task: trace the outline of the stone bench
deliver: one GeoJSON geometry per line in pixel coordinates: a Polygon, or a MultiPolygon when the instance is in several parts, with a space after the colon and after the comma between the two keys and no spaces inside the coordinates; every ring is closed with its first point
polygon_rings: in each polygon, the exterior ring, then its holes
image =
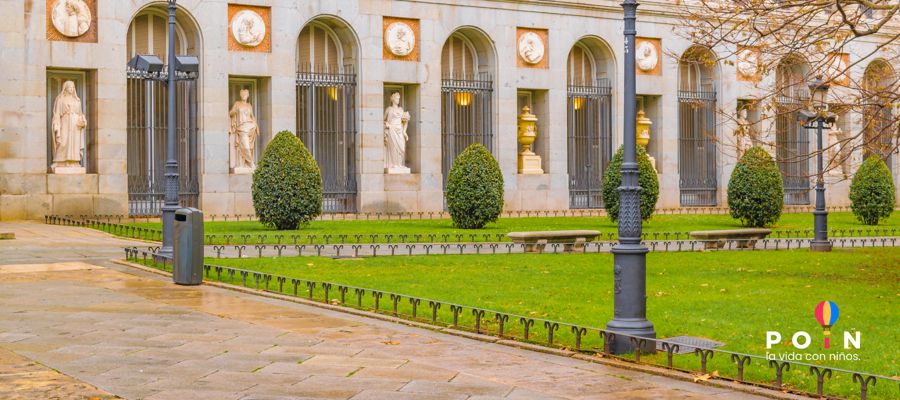
{"type": "Polygon", "coordinates": [[[542,252],[548,243],[560,243],[564,244],[564,252],[571,252],[583,249],[585,243],[590,242],[597,238],[601,232],[594,230],[561,230],[559,231],[511,232],[506,235],[515,243],[520,244],[525,244],[525,252],[542,252]]]}
{"type": "Polygon", "coordinates": [[[705,241],[704,249],[719,249],[724,248],[729,240],[736,241],[736,248],[751,248],[755,247],[756,241],[767,237],[772,231],[768,229],[760,228],[749,228],[745,229],[716,230],[700,231],[693,231],[689,233],[692,239],[705,241]]]}

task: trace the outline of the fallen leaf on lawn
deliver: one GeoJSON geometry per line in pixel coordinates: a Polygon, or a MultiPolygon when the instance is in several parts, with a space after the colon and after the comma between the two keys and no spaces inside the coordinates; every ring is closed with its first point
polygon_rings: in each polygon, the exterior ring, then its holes
{"type": "Polygon", "coordinates": [[[393,341],[387,341],[382,343],[389,345],[399,345],[400,343],[401,342],[393,341]]]}
{"type": "Polygon", "coordinates": [[[705,283],[703,284],[699,285],[702,287],[708,287],[709,285],[705,283]]]}
{"type": "Polygon", "coordinates": [[[694,380],[695,384],[697,382],[703,381],[703,382],[707,381],[712,377],[708,374],[703,374],[701,375],[696,375],[694,376],[694,380]]]}

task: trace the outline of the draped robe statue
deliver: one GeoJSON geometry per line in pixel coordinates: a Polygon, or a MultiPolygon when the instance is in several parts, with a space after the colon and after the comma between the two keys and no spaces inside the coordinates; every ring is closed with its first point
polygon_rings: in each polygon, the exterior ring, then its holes
{"type": "Polygon", "coordinates": [[[737,123],[737,127],[734,133],[736,144],[736,153],[738,161],[742,157],[743,153],[751,146],[756,144],[751,129],[747,114],[747,110],[742,108],[738,113],[737,123]]]}
{"type": "Polygon", "coordinates": [[[59,173],[83,173],[84,169],[81,164],[84,154],[85,129],[88,124],[82,108],[82,103],[76,92],[74,81],[65,81],[59,94],[55,100],[52,112],[53,159],[52,166],[53,171],[59,173]]]}
{"type": "Polygon", "coordinates": [[[231,148],[230,154],[231,166],[234,173],[250,173],[256,167],[255,158],[255,153],[256,141],[259,134],[259,127],[251,105],[248,101],[249,97],[249,92],[246,88],[240,91],[240,100],[236,101],[230,111],[230,132],[229,132],[231,148]]]}
{"type": "Polygon", "coordinates": [[[838,116],[835,116],[835,121],[833,126],[829,133],[828,148],[828,156],[831,161],[830,164],[831,168],[829,172],[830,175],[842,176],[845,180],[851,176],[850,171],[850,158],[852,151],[852,147],[848,141],[847,134],[842,131],[837,125],[838,116]],[[840,169],[834,167],[835,163],[839,165],[840,169]]]}
{"type": "Polygon", "coordinates": [[[406,146],[408,139],[407,129],[410,118],[410,114],[399,105],[400,101],[400,94],[396,92],[391,95],[391,105],[385,109],[384,120],[385,164],[385,172],[389,174],[406,174],[410,173],[410,169],[405,166],[406,146]]]}

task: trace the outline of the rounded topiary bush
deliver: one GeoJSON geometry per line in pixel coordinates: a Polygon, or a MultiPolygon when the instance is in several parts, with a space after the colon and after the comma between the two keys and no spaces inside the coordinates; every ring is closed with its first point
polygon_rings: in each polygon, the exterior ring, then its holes
{"type": "Polygon", "coordinates": [[[282,131],[276,135],[266,147],[263,155],[253,175],[252,190],[252,198],[256,214],[260,222],[282,230],[296,229],[319,215],[322,210],[322,180],[319,168],[312,156],[300,139],[289,131],[282,131]]]}
{"type": "Polygon", "coordinates": [[[862,164],[853,178],[850,188],[849,197],[851,201],[851,208],[854,214],[860,222],[870,225],[877,225],[880,219],[889,217],[895,205],[895,189],[890,171],[884,161],[876,155],[870,155],[862,164]]]}
{"type": "Polygon", "coordinates": [[[449,212],[456,227],[467,229],[480,229],[490,222],[496,221],[502,210],[503,204],[503,178],[497,161],[483,145],[475,143],[469,146],[456,158],[448,174],[446,193],[446,200],[449,212]]]}
{"type": "Polygon", "coordinates": [[[783,183],[780,171],[772,157],[762,147],[754,146],[746,151],[734,168],[728,186],[728,203],[731,216],[741,221],[745,226],[762,227],[773,224],[779,219],[783,209],[784,193],[783,183]]]}
{"type": "MultiPolygon", "coordinates": [[[[638,181],[641,188],[640,203],[641,219],[646,220],[652,216],[659,196],[659,184],[658,177],[647,153],[641,146],[637,146],[637,155],[639,174],[638,181]]],[[[612,221],[617,221],[619,212],[619,197],[618,188],[621,184],[621,168],[623,161],[623,147],[620,146],[610,162],[605,173],[602,186],[603,199],[608,215],[612,221]]]]}

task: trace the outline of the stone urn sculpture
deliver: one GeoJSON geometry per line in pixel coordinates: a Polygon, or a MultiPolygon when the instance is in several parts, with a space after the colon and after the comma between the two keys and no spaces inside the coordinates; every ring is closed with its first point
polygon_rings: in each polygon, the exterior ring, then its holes
{"type": "Polygon", "coordinates": [[[526,106],[522,108],[522,112],[518,117],[518,142],[521,148],[518,158],[518,169],[520,174],[543,174],[543,170],[541,167],[541,157],[533,152],[531,147],[535,140],[537,135],[537,118],[534,114],[530,113],[530,108],[526,106]]]}
{"type": "MultiPolygon", "coordinates": [[[[647,146],[651,138],[650,129],[651,131],[652,121],[646,117],[643,109],[638,111],[636,121],[636,143],[647,151],[647,146]]],[[[654,170],[657,170],[656,165],[655,158],[648,155],[649,158],[654,170]]]]}

